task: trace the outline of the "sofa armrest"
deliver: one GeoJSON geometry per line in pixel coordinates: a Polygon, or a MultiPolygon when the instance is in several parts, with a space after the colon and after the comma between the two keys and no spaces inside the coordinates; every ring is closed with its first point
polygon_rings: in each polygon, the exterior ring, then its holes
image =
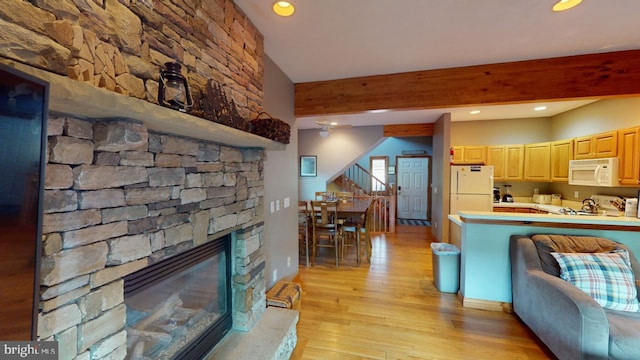
{"type": "Polygon", "coordinates": [[[512,238],[511,243],[513,310],[548,347],[560,359],[608,359],[609,328],[607,317],[601,306],[587,294],[571,284],[557,277],[548,274],[541,270],[540,262],[534,243],[526,237],[512,238]]]}

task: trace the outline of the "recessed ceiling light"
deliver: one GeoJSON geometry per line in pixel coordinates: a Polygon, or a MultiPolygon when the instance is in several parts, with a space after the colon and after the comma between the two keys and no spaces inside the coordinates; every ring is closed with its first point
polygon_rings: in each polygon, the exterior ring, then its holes
{"type": "Polygon", "coordinates": [[[547,107],[545,106],[538,106],[533,109],[536,111],[542,111],[547,109],[547,107]]]}
{"type": "Polygon", "coordinates": [[[474,114],[479,114],[480,112],[480,110],[474,110],[469,112],[471,113],[469,114],[476,115],[474,114]]]}
{"type": "Polygon", "coordinates": [[[273,4],[273,10],[277,15],[285,17],[291,16],[295,11],[295,9],[293,5],[288,1],[278,1],[273,4]]]}
{"type": "Polygon", "coordinates": [[[567,10],[572,8],[576,6],[582,2],[582,0],[560,0],[552,7],[553,11],[558,12],[567,10]]]}
{"type": "Polygon", "coordinates": [[[339,124],[337,122],[333,121],[329,123],[331,124],[329,125],[333,126],[337,126],[339,124]]]}

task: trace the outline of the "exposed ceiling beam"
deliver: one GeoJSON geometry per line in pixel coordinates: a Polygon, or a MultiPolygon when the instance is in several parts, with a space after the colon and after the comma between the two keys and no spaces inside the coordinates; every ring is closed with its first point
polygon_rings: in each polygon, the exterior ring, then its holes
{"type": "Polygon", "coordinates": [[[295,115],[299,117],[335,114],[350,114],[383,109],[395,110],[448,108],[452,107],[590,98],[601,98],[640,95],[640,50],[625,51],[472,66],[352,78],[295,84],[295,115]]]}
{"type": "Polygon", "coordinates": [[[389,125],[383,125],[383,136],[388,137],[401,137],[424,136],[434,136],[434,123],[426,123],[424,124],[411,124],[389,125]]]}

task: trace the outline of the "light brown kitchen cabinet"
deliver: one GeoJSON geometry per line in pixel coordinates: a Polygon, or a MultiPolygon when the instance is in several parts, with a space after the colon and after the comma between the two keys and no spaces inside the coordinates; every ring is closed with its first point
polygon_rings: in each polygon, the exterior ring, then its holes
{"type": "Polygon", "coordinates": [[[453,146],[454,152],[453,160],[452,160],[454,164],[486,164],[487,158],[487,146],[453,146]]]}
{"type": "Polygon", "coordinates": [[[463,146],[452,146],[453,153],[452,155],[451,162],[454,164],[459,164],[463,162],[463,158],[464,148],[463,146]]]}
{"type": "Polygon", "coordinates": [[[505,145],[505,150],[504,173],[505,171],[504,179],[510,181],[519,181],[523,180],[524,168],[524,145],[505,145]]]}
{"type": "Polygon", "coordinates": [[[617,131],[619,136],[618,141],[619,167],[619,183],[622,185],[636,185],[640,184],[640,147],[639,143],[640,137],[640,127],[636,127],[617,131]]]}
{"type": "Polygon", "coordinates": [[[494,180],[505,180],[505,146],[487,146],[487,160],[486,165],[494,166],[494,180]]]}
{"type": "Polygon", "coordinates": [[[618,138],[618,131],[612,131],[603,133],[575,138],[574,151],[574,159],[590,159],[597,158],[616,157],[618,148],[617,144],[618,138]]]}
{"type": "Polygon", "coordinates": [[[498,180],[519,181],[523,180],[524,160],[524,145],[503,145],[499,146],[487,146],[487,165],[494,165],[494,180],[498,180]]]}
{"type": "Polygon", "coordinates": [[[551,181],[568,181],[569,171],[569,161],[573,159],[574,152],[573,139],[567,140],[560,140],[551,143],[551,181]]]}
{"type": "Polygon", "coordinates": [[[524,180],[531,181],[550,181],[550,143],[548,142],[541,143],[527,144],[524,149],[524,180]]]}

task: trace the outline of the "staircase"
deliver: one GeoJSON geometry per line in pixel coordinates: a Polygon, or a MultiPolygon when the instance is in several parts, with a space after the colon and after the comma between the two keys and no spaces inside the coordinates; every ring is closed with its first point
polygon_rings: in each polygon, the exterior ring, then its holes
{"type": "Polygon", "coordinates": [[[357,164],[354,164],[333,180],[334,183],[345,191],[350,191],[359,196],[388,196],[392,194],[391,187],[384,182],[374,176],[367,170],[357,164]]]}
{"type": "Polygon", "coordinates": [[[333,183],[345,191],[353,192],[355,196],[370,196],[375,197],[375,203],[373,213],[373,232],[395,232],[396,212],[396,197],[394,188],[374,176],[367,170],[357,164],[354,164],[333,180],[333,183]]]}

